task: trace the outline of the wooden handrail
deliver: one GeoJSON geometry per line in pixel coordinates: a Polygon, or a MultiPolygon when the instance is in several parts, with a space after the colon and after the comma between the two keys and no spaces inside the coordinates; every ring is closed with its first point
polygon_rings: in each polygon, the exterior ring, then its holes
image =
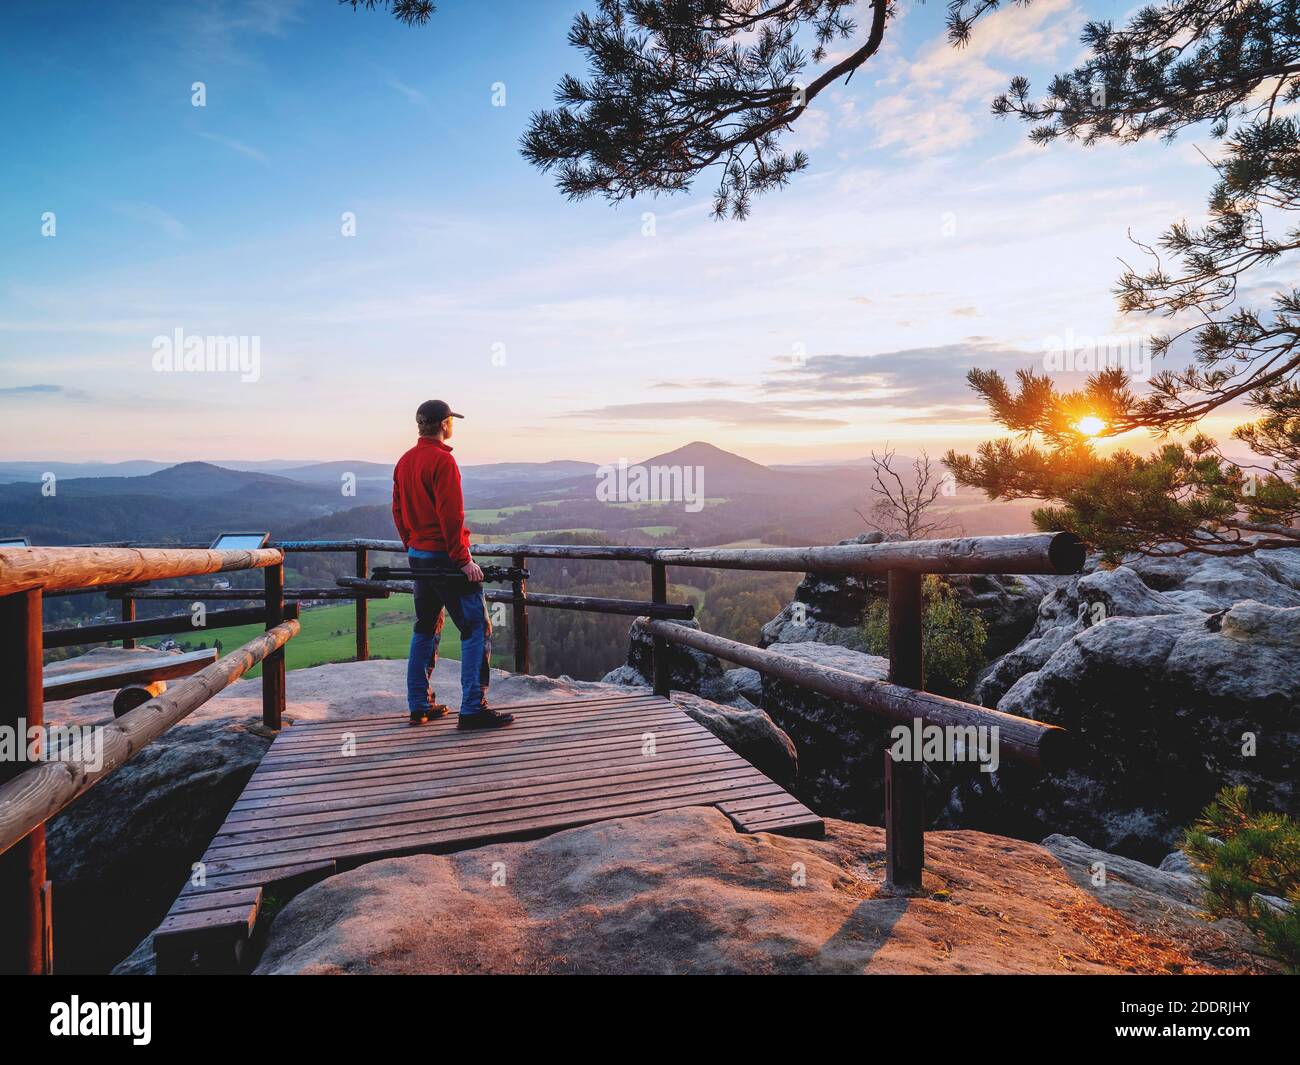
{"type": "MultiPolygon", "coordinates": [[[[262,623],[265,619],[265,609],[260,607],[207,611],[202,626],[194,626],[194,616],[189,613],[171,615],[126,622],[117,622],[98,625],[43,630],[43,646],[47,649],[157,636],[178,633],[197,637],[226,628],[262,623]]],[[[294,602],[292,617],[297,619],[299,606],[294,602]]]]}
{"type": "Polygon", "coordinates": [[[885,541],[880,543],[788,548],[705,548],[655,549],[654,561],[668,565],[753,570],[883,575],[891,571],[952,574],[971,573],[1014,574],[1067,574],[1081,571],[1086,555],[1079,539],[1070,533],[1040,533],[933,540],[885,541]]]}
{"type": "MultiPolygon", "coordinates": [[[[993,536],[804,547],[735,548],[674,548],[609,545],[568,545],[525,543],[473,543],[472,552],[483,557],[520,556],[524,558],[619,561],[708,568],[882,575],[891,570],[931,573],[1071,574],[1081,571],[1085,558],[1084,546],[1072,533],[1051,532],[993,536]]],[[[404,552],[401,541],[371,540],[345,540],[337,541],[278,541],[272,545],[287,552],[359,550],[404,552]]]]}
{"type": "Polygon", "coordinates": [[[273,566],[283,563],[283,554],[278,548],[237,551],[79,547],[17,547],[0,549],[0,596],[36,585],[48,592],[192,576],[273,566]]]}
{"type": "Polygon", "coordinates": [[[1038,768],[1059,769],[1068,764],[1069,733],[1058,727],[885,681],[876,680],[767,649],[761,649],[673,623],[642,618],[642,622],[653,636],[712,654],[877,713],[893,723],[910,724],[919,717],[925,724],[961,727],[997,727],[1000,755],[1038,768]]]}
{"type": "MultiPolygon", "coordinates": [[[[485,557],[521,556],[525,558],[619,561],[711,568],[799,572],[883,574],[891,570],[932,573],[1070,574],[1081,571],[1086,553],[1082,544],[1072,533],[1052,532],[926,540],[802,547],[735,548],[670,548],[646,546],[544,544],[532,543],[473,543],[473,553],[485,557]]],[[[274,541],[263,551],[302,552],[346,552],[365,551],[405,553],[401,541],[358,538],[346,540],[274,541]]],[[[187,548],[166,549],[150,545],[133,549],[111,547],[3,549],[10,551],[93,551],[133,550],[145,553],[156,550],[195,552],[187,548]]],[[[231,552],[227,554],[257,554],[261,552],[231,552]]]]}
{"type": "MultiPolygon", "coordinates": [[[[232,588],[223,589],[203,588],[154,588],[138,587],[130,590],[106,592],[106,597],[111,600],[122,600],[176,602],[262,601],[266,592],[261,588],[254,589],[232,588]]],[[[355,598],[387,598],[388,590],[369,590],[338,587],[324,587],[310,588],[298,586],[286,587],[284,594],[287,600],[337,599],[350,601],[355,598]]]]}
{"type": "Polygon", "coordinates": [[[92,762],[83,757],[44,761],[0,785],[0,854],[46,822],[100,780],[110,774],[163,733],[280,648],[300,630],[298,621],[284,621],[201,671],[169,687],[167,691],[102,727],[101,758],[92,762]]]}
{"type": "MultiPolygon", "coordinates": [[[[662,619],[691,620],[694,616],[694,604],[659,603],[603,597],[579,596],[526,592],[522,597],[503,589],[488,589],[483,593],[487,601],[525,607],[530,606],[629,616],[649,615],[662,619]]],[[[336,579],[341,587],[364,592],[378,592],[383,591],[411,594],[415,592],[415,582],[407,580],[377,580],[366,578],[342,576],[336,579]]]]}

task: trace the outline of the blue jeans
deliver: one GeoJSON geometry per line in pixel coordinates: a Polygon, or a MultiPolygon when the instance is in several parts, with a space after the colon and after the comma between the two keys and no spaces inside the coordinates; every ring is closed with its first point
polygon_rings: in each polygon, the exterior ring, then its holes
{"type": "MultiPolygon", "coordinates": [[[[462,580],[417,577],[415,581],[415,603],[416,619],[410,645],[407,676],[408,710],[415,711],[429,708],[434,701],[431,676],[436,663],[445,609],[461,635],[461,715],[480,712],[484,704],[489,683],[491,644],[491,627],[481,584],[462,580]]],[[[411,550],[408,555],[411,569],[416,572],[457,568],[446,553],[411,550]]]]}

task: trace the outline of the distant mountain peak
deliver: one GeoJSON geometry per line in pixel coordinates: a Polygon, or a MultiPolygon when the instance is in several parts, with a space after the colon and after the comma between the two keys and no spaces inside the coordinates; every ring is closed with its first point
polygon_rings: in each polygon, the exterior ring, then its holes
{"type": "Polygon", "coordinates": [[[759,475],[772,473],[767,467],[705,441],[694,441],[681,447],[645,460],[641,465],[698,465],[712,468],[719,472],[741,472],[759,475]]]}
{"type": "Polygon", "coordinates": [[[187,474],[213,471],[230,472],[226,467],[222,467],[210,462],[200,461],[188,461],[172,465],[147,476],[160,478],[169,475],[187,474]]]}

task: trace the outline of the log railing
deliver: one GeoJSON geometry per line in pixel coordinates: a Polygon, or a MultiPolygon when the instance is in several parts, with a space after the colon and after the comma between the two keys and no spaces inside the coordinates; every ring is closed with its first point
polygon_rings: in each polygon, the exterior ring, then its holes
{"type": "Polygon", "coordinates": [[[880,680],[816,663],[775,650],[759,648],[673,623],[642,619],[648,631],[670,643],[690,647],[865,709],[893,724],[912,725],[916,719],[943,727],[997,730],[1000,756],[1043,770],[1059,770],[1068,763],[1068,733],[1061,728],[902,685],[893,678],[880,680]]]}
{"type": "MultiPolygon", "coordinates": [[[[507,543],[475,544],[473,550],[478,557],[507,557],[519,568],[529,559],[592,560],[641,563],[650,567],[651,596],[649,602],[535,593],[518,580],[510,590],[488,589],[488,601],[512,604],[516,671],[528,672],[528,610],[530,606],[641,616],[652,639],[652,685],[655,692],[667,696],[670,687],[669,644],[688,645],[810,688],[893,722],[915,722],[958,728],[997,727],[1000,755],[1049,771],[1063,764],[1067,735],[1060,729],[925,692],[922,647],[922,581],[924,574],[1070,574],[1082,570],[1085,549],[1077,538],[1063,532],[783,548],[666,548],[642,546],[507,543]],[[775,651],[753,648],[670,622],[694,617],[691,605],[668,603],[668,567],[674,566],[887,577],[888,582],[890,674],[887,683],[817,666],[775,651]]],[[[924,818],[921,762],[895,762],[887,753],[884,766],[887,872],[890,883],[905,890],[920,887],[924,856],[924,818]]],[[[397,540],[354,539],[321,541],[275,541],[269,546],[284,552],[344,552],[356,557],[356,576],[339,577],[337,590],[298,590],[299,597],[338,595],[357,600],[357,658],[366,657],[367,599],[414,590],[411,581],[377,581],[365,573],[370,553],[405,551],[397,540]]],[[[236,592],[161,592],[131,587],[111,593],[120,597],[237,598],[236,592]]],[[[138,575],[119,573],[120,583],[138,580],[138,575]]]]}
{"type": "MultiPolygon", "coordinates": [[[[501,543],[474,545],[476,556],[509,558],[519,567],[529,558],[639,562],[650,566],[650,603],[529,593],[520,585],[509,591],[487,591],[489,601],[513,603],[516,670],[527,672],[527,610],[529,605],[640,615],[652,641],[652,687],[657,694],[670,694],[669,644],[687,645],[815,690],[879,716],[891,723],[934,725],[947,729],[996,729],[999,755],[1049,772],[1066,761],[1068,735],[1059,728],[925,692],[922,642],[924,574],[1069,574],[1081,571],[1086,556],[1080,540],[1064,532],[788,548],[672,548],[501,543]],[[864,678],[670,623],[694,616],[688,605],[667,603],[669,566],[881,576],[888,582],[890,672],[888,682],[864,678]]],[[[895,761],[887,751],[884,769],[887,880],[898,889],[913,890],[921,887],[924,858],[923,764],[917,761],[895,761]]],[[[279,542],[285,551],[402,551],[399,541],[279,542]]],[[[414,590],[410,582],[377,582],[358,575],[338,582],[358,590],[414,590]]]]}
{"type": "MultiPolygon", "coordinates": [[[[283,552],[278,550],[220,551],[201,549],[100,547],[0,548],[0,727],[23,756],[0,764],[0,973],[52,973],[52,891],[46,876],[45,825],[49,819],[179,721],[259,663],[263,663],[263,720],[278,729],[284,706],[283,645],[299,631],[295,604],[286,610],[282,591],[283,552]],[[264,634],[104,726],[95,726],[94,758],[84,746],[47,750],[42,739],[44,731],[42,599],[46,593],[66,594],[151,581],[260,568],[266,572],[265,605],[258,613],[268,628],[264,634]],[[24,766],[29,755],[36,764],[24,766]]],[[[74,632],[78,643],[150,635],[158,622],[128,620],[121,623],[78,630],[53,630],[54,644],[68,646],[74,632]]],[[[220,624],[246,623],[244,611],[229,611],[214,619],[220,624]]]]}

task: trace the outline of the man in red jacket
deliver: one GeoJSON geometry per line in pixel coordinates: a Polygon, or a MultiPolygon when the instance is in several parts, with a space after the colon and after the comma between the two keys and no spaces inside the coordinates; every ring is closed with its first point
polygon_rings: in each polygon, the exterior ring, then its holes
{"type": "Polygon", "coordinates": [[[463,417],[439,399],[422,402],[415,415],[420,439],[397,462],[394,473],[392,516],[414,571],[416,620],[410,646],[407,676],[410,723],[420,724],[448,713],[446,705],[435,704],[431,681],[446,608],[461,635],[461,700],[458,727],[464,729],[494,728],[510,724],[514,715],[492,711],[486,704],[491,652],[491,628],[482,587],[483,572],[471,557],[459,470],[447,441],[452,437],[454,419],[463,417]]]}

